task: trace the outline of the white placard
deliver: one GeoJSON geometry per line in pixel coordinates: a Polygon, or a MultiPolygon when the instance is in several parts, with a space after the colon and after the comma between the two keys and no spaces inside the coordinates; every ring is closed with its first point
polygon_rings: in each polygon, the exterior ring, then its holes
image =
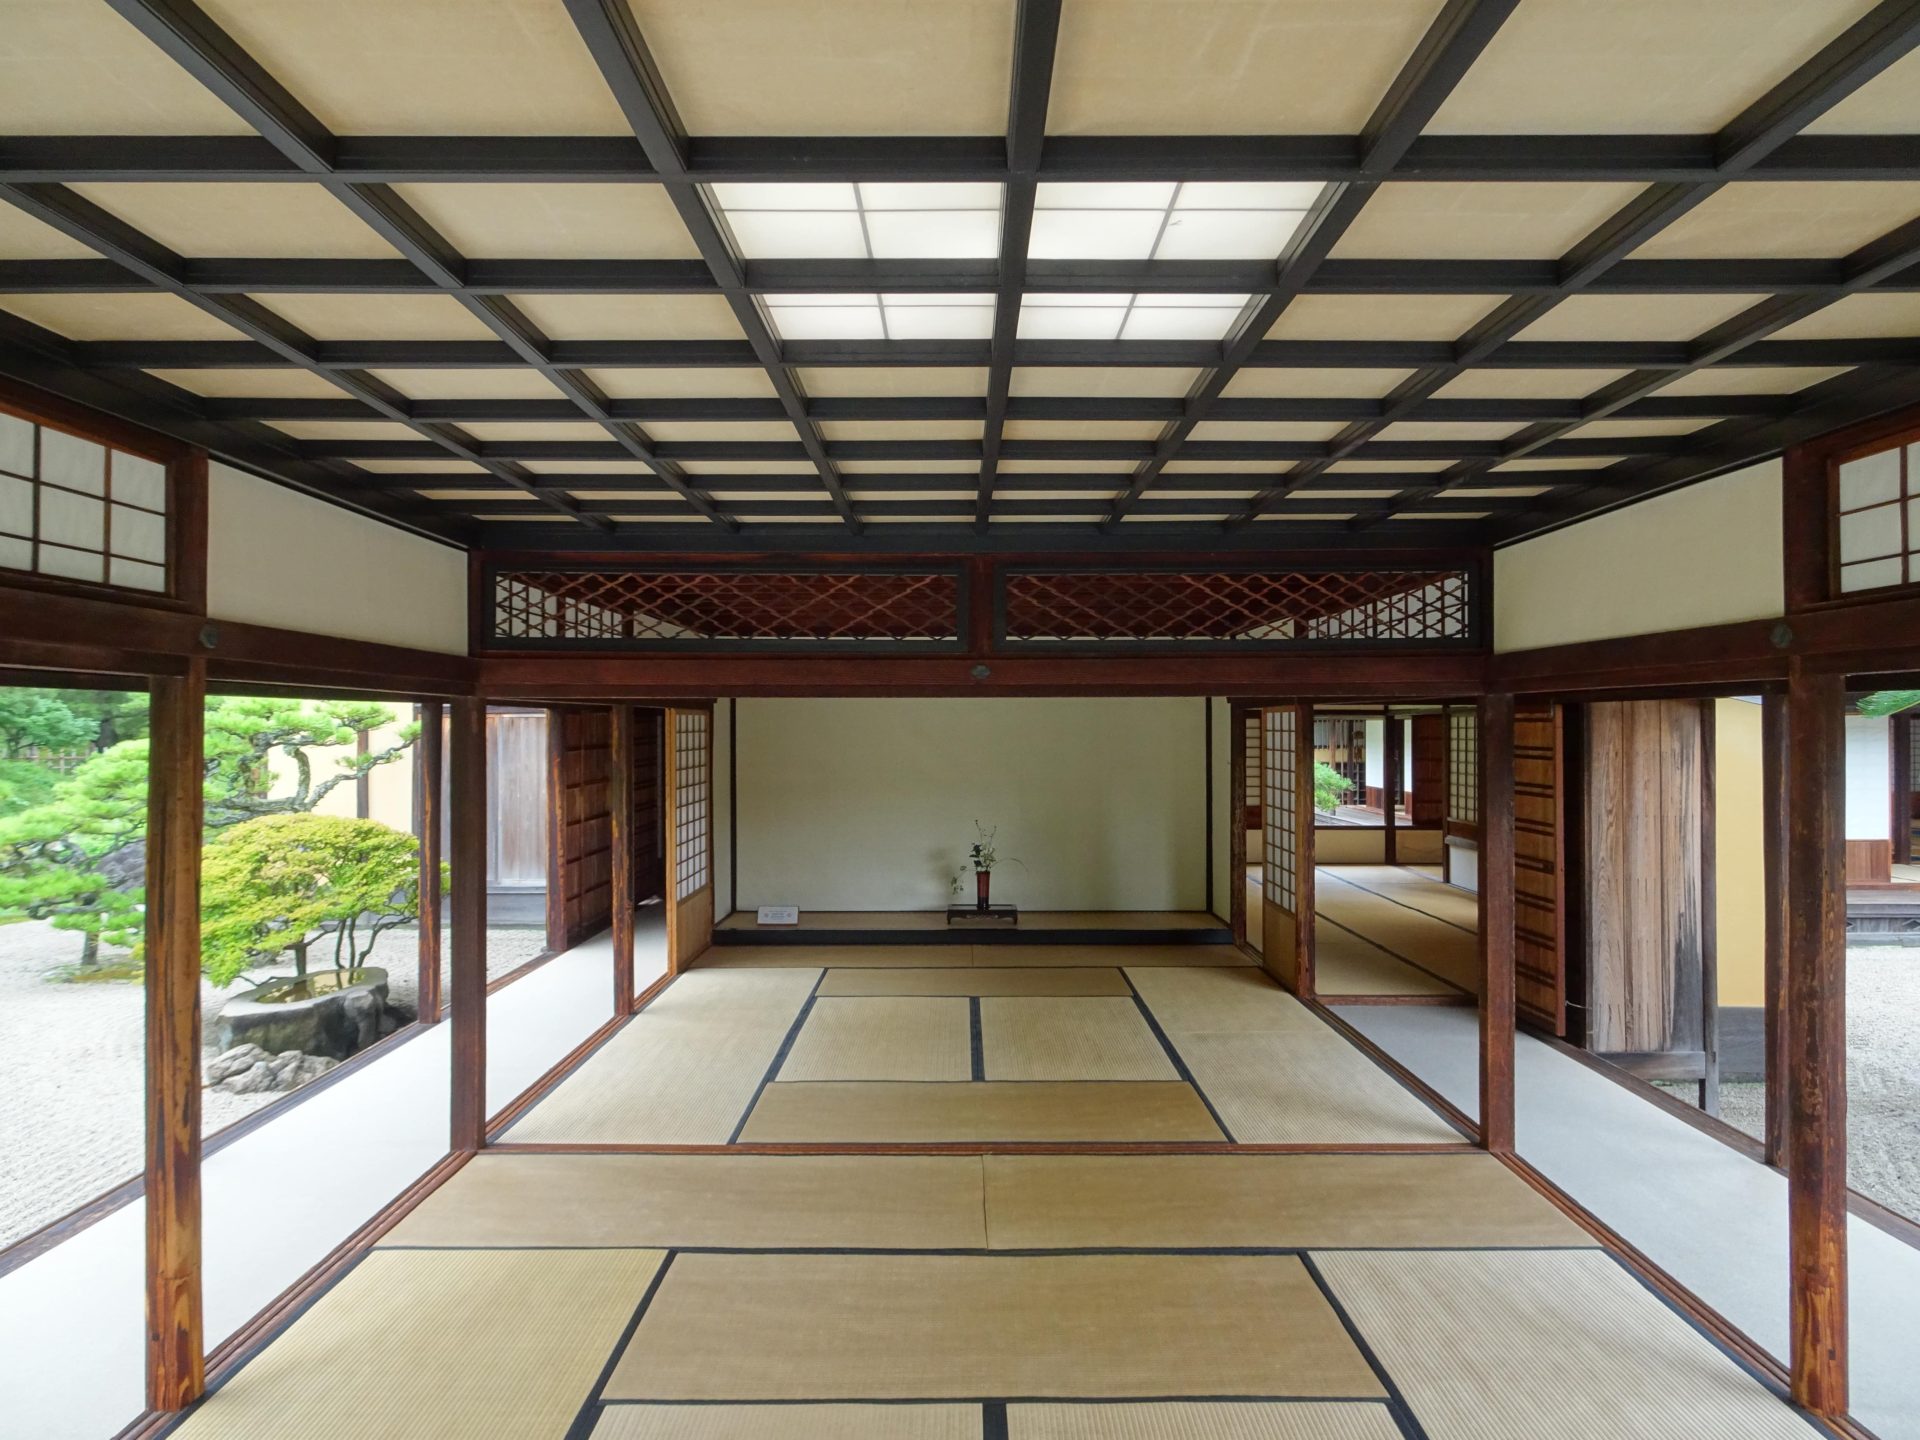
{"type": "Polygon", "coordinates": [[[760,906],[757,911],[757,923],[762,926],[775,925],[797,925],[799,920],[799,909],[794,906],[760,906]]]}

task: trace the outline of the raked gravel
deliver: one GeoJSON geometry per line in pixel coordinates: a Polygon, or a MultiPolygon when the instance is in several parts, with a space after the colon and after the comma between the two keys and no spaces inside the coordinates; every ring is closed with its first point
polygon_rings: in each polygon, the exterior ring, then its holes
{"type": "MultiPolygon", "coordinates": [[[[79,959],[81,936],[32,921],[0,925],[0,1246],[9,1243],[140,1174],[143,1164],[144,1102],[143,1088],[144,994],[138,982],[56,983],[43,977],[79,959]]],[[[416,1001],[415,930],[388,931],[378,941],[370,962],[390,969],[390,999],[410,1011],[416,1001]]],[[[489,931],[489,979],[525,964],[545,946],[542,930],[513,928],[489,931]]],[[[203,1090],[203,1133],[213,1133],[281,1096],[270,1094],[238,1096],[203,1090]]],[[[225,991],[202,983],[203,1023],[208,1027],[228,998],[247,987],[244,979],[225,991]]],[[[202,1059],[218,1053],[210,1044],[202,1059]]]]}

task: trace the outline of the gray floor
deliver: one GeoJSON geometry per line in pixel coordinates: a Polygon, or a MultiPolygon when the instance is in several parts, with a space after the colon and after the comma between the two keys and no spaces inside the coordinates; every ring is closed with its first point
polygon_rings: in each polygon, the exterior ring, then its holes
{"type": "MultiPolygon", "coordinates": [[[[1786,1179],[1590,1069],[1523,1034],[1517,1046],[1517,1145],[1522,1157],[1776,1357],[1788,1351],[1786,1179]]],[[[1920,1251],[1857,1218],[1849,1227],[1853,1415],[1884,1440],[1920,1440],[1920,1251]]],[[[1432,1007],[1351,1006],[1342,1008],[1343,1017],[1469,1115],[1477,1112],[1477,1022],[1474,1011],[1432,1007]]]]}

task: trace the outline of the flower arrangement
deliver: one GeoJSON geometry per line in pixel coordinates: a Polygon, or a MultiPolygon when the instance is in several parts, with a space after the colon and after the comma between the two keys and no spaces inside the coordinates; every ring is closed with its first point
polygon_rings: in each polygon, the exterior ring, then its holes
{"type": "MultiPolygon", "coordinates": [[[[989,876],[1000,861],[997,846],[997,827],[988,828],[975,819],[976,840],[969,846],[967,866],[976,876],[989,876]]],[[[961,894],[962,876],[967,872],[963,870],[951,874],[949,881],[949,895],[956,898],[961,894]]],[[[1015,857],[1007,857],[1009,863],[1024,867],[1024,862],[1015,857]]]]}

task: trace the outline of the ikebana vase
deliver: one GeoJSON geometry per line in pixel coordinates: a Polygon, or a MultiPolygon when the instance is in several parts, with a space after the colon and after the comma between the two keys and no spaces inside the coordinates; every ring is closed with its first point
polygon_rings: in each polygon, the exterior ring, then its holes
{"type": "Polygon", "coordinates": [[[990,895],[991,871],[979,870],[976,874],[976,889],[977,895],[976,908],[981,911],[987,911],[990,907],[990,895]]]}

